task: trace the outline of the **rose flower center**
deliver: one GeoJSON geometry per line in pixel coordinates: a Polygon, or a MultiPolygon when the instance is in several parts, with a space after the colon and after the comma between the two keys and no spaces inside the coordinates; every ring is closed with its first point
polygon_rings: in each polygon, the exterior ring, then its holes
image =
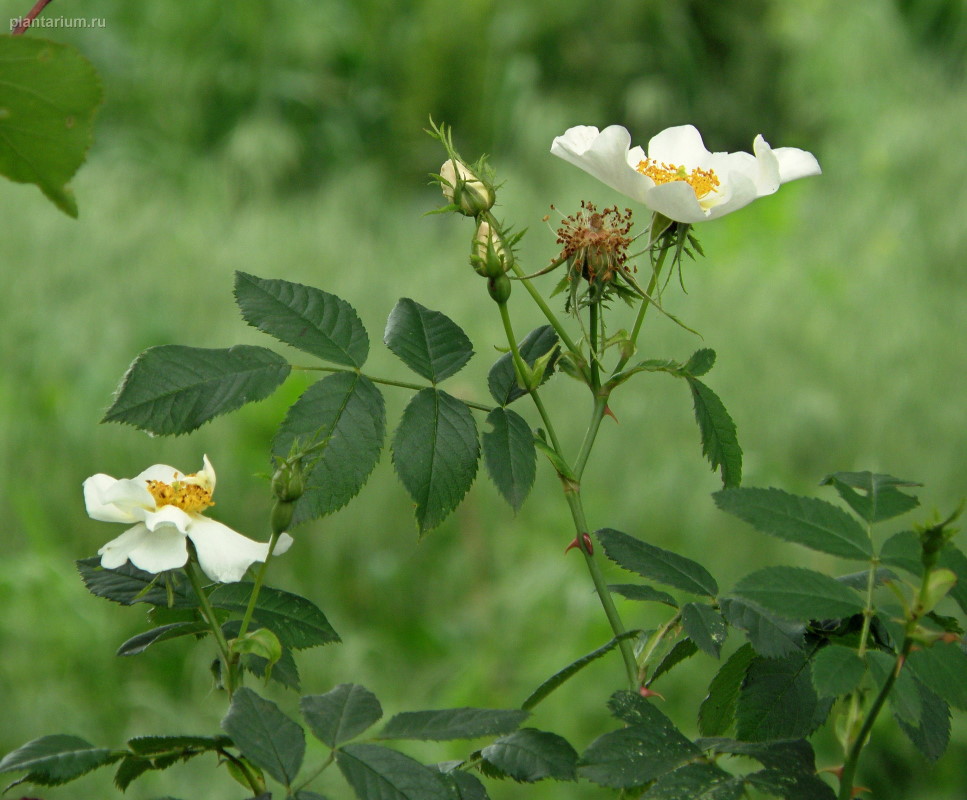
{"type": "Polygon", "coordinates": [[[154,498],[158,508],[168,505],[173,505],[189,513],[200,512],[214,504],[211,490],[191,481],[194,476],[188,475],[186,480],[176,480],[170,484],[156,480],[147,480],[147,489],[154,498]]]}
{"type": "Polygon", "coordinates": [[[677,166],[673,164],[660,163],[650,158],[640,162],[637,167],[637,171],[654,181],[656,185],[677,181],[685,182],[692,187],[698,199],[702,199],[711,192],[717,191],[721,181],[712,169],[694,168],[689,173],[684,166],[677,166]]]}

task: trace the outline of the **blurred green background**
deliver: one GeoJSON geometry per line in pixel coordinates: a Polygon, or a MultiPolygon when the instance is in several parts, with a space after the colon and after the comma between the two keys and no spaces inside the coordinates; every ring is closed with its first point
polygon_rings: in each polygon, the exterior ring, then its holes
{"type": "MultiPolygon", "coordinates": [[[[105,28],[34,31],[79,46],[103,76],[106,97],[89,162],[74,181],[82,217],[75,222],[57,212],[34,187],[0,183],[2,365],[0,376],[0,513],[5,568],[0,575],[0,753],[46,733],[70,732],[107,746],[139,733],[213,733],[225,707],[209,686],[210,648],[178,641],[131,659],[114,658],[115,647],[145,626],[143,613],[88,596],[72,567],[121,529],[86,519],[79,484],[96,471],[127,477],[158,461],[193,471],[207,452],[219,473],[217,519],[263,539],[268,523],[267,444],[286,407],[311,380],[298,374],[275,397],[175,440],[153,439],[126,427],[97,425],[126,366],[145,347],[166,343],[216,347],[269,342],[241,322],[230,295],[234,269],[317,285],[355,304],[375,344],[368,371],[401,378],[406,371],[378,345],[387,314],[400,295],[444,311],[469,331],[479,354],[446,388],[457,395],[486,401],[484,378],[502,334],[495,308],[465,261],[472,230],[462,218],[422,216],[442,202],[425,177],[444,161],[440,148],[423,133],[429,117],[454,125],[456,145],[468,159],[488,151],[499,173],[501,214],[529,231],[521,247],[525,268],[538,270],[554,253],[554,235],[541,221],[552,203],[568,214],[585,198],[603,205],[626,201],[547,153],[552,138],[574,124],[625,124],[640,144],[669,124],[695,123],[712,150],[750,149],[753,136],[815,152],[825,172],[698,230],[708,257],[685,268],[686,295],[672,283],[665,304],[704,335],[701,341],[654,314],[646,328],[643,356],[682,358],[703,344],[719,351],[709,382],[734,416],[745,453],[745,483],[821,495],[817,482],[831,470],[871,469],[923,481],[923,512],[948,511],[965,495],[965,244],[967,10],[962,0],[785,1],[781,0],[528,0],[265,0],[261,2],[65,0],[47,14],[104,18],[105,28]]],[[[350,680],[378,693],[387,712],[450,705],[514,706],[545,677],[610,636],[578,557],[564,558],[570,519],[545,465],[530,500],[515,518],[483,475],[448,523],[418,543],[409,503],[386,453],[358,503],[298,531],[292,552],[274,565],[271,583],[306,595],[323,608],[346,642],[301,655],[304,692],[321,692],[350,680]]],[[[687,391],[676,382],[651,375],[616,394],[585,482],[591,525],[619,528],[704,561],[725,587],[754,567],[783,561],[828,566],[807,551],[777,545],[715,510],[709,496],[719,485],[702,458],[687,391]]],[[[967,727],[958,722],[948,757],[930,767],[885,719],[857,779],[879,798],[962,799],[967,793],[967,727]]],[[[533,722],[583,746],[608,726],[602,702],[623,680],[617,656],[598,663],[539,707],[533,722]]],[[[206,760],[141,780],[128,797],[238,798],[245,794],[206,760]]],[[[700,655],[658,685],[666,711],[691,733],[702,690],[718,665],[700,655]]],[[[560,377],[546,391],[566,438],[576,446],[584,423],[565,414],[588,405],[578,386],[560,377]]],[[[594,786],[493,784],[493,798],[608,797],[594,786]]],[[[38,794],[53,799],[109,796],[110,773],[38,794]]],[[[541,322],[520,290],[511,303],[519,333],[541,322]]],[[[838,764],[832,733],[819,735],[820,764],[838,764]]],[[[639,607],[620,601],[629,626],[655,622],[639,607]]],[[[4,21],[27,12],[28,0],[0,0],[4,21]]],[[[335,775],[313,787],[338,799],[349,792],[335,775]]],[[[425,758],[460,757],[465,749],[409,748],[425,758]]],[[[409,395],[387,391],[391,427],[409,395]]],[[[291,711],[296,697],[271,691],[291,711]]]]}

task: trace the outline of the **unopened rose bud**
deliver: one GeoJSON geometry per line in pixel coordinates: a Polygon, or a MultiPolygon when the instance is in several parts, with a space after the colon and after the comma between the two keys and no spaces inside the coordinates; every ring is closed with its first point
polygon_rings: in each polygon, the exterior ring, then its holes
{"type": "Polygon", "coordinates": [[[273,493],[278,500],[285,503],[292,503],[299,499],[304,492],[304,480],[302,466],[300,461],[290,464],[284,464],[276,470],[272,480],[273,493]]]}
{"type": "Polygon", "coordinates": [[[492,278],[504,275],[513,265],[513,254],[511,250],[505,247],[499,233],[491,227],[488,222],[482,221],[479,225],[474,237],[470,259],[471,263],[480,275],[492,278]]]}
{"type": "Polygon", "coordinates": [[[499,304],[506,303],[510,296],[511,292],[511,285],[510,281],[505,274],[500,274],[499,276],[488,279],[488,290],[493,300],[499,304]]]}
{"type": "Polygon", "coordinates": [[[456,206],[460,213],[475,218],[493,206],[495,199],[494,189],[489,183],[476,175],[463,163],[455,159],[449,159],[441,167],[440,176],[443,180],[441,185],[444,196],[448,201],[456,206]]]}

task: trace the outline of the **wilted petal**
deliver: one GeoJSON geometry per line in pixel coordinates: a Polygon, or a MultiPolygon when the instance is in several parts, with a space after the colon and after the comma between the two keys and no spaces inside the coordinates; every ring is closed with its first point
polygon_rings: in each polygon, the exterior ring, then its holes
{"type": "MultiPolygon", "coordinates": [[[[265,561],[268,553],[268,544],[254,541],[240,534],[219,522],[195,515],[187,534],[194,544],[200,567],[210,579],[219,582],[238,582],[252,563],[265,561]]],[[[284,553],[292,545],[292,538],[287,534],[282,534],[279,538],[274,552],[278,554],[284,553]]]]}
{"type": "Polygon", "coordinates": [[[148,572],[156,573],[185,566],[188,556],[185,536],[169,524],[150,532],[145,524],[138,524],[102,547],[98,552],[101,557],[101,565],[106,568],[114,569],[129,561],[135,566],[148,572]]]}

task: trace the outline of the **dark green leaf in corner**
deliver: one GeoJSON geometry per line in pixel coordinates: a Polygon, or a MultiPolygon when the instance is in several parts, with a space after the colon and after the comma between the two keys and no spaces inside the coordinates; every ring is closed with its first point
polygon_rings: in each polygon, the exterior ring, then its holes
{"type": "Polygon", "coordinates": [[[744,781],[742,777],[733,776],[713,764],[699,762],[684,765],[658,779],[645,794],[640,796],[640,800],[681,800],[686,797],[690,800],[740,800],[744,795],[744,781]]]}
{"type": "Polygon", "coordinates": [[[125,423],[157,435],[174,435],[188,433],[217,416],[270,396],[288,375],[291,368],[284,358],[265,348],[239,344],[229,349],[208,349],[174,345],[164,345],[147,349],[138,356],[125,374],[114,401],[101,421],[125,423]]]}
{"type": "Polygon", "coordinates": [[[530,728],[524,728],[501,738],[480,751],[483,759],[502,773],[519,782],[534,782],[548,778],[559,781],[576,779],[577,754],[568,742],[557,734],[530,728]]]}
{"type": "Polygon", "coordinates": [[[0,36],[0,86],[4,87],[0,107],[0,173],[16,183],[35,183],[57,207],[72,217],[77,217],[78,212],[75,198],[67,184],[84,161],[92,142],[93,118],[103,99],[101,83],[93,66],[72,46],[28,36],[0,36]]]}
{"type": "Polygon", "coordinates": [[[738,441],[735,425],[720,399],[709,387],[687,373],[685,377],[688,382],[693,397],[694,411],[701,435],[703,453],[710,462],[712,469],[719,469],[724,488],[736,487],[741,483],[742,463],[742,451],[738,441]]]}
{"type": "Polygon", "coordinates": [[[896,478],[891,475],[863,472],[837,472],[825,477],[820,485],[832,485],[847,504],[867,522],[874,523],[898,516],[911,510],[919,505],[918,497],[900,491],[897,487],[917,487],[923,484],[896,478]]]}
{"type": "Polygon", "coordinates": [[[372,744],[350,744],[336,751],[336,764],[360,800],[452,800],[452,796],[440,774],[398,751],[372,744]]]}
{"type": "Polygon", "coordinates": [[[368,336],[356,312],[350,304],[336,296],[310,286],[282,280],[264,279],[241,272],[235,272],[235,299],[247,323],[283,342],[327,361],[351,367],[363,367],[369,351],[368,336]]]}
{"type": "Polygon", "coordinates": [[[456,507],[469,489],[476,474],[480,450],[475,422],[469,408],[462,402],[442,391],[428,388],[416,394],[407,406],[395,434],[393,444],[393,461],[398,477],[416,504],[416,517],[421,535],[439,525],[456,507]]]}
{"type": "MultiPolygon", "coordinates": [[[[513,361],[512,353],[508,352],[500,357],[491,368],[488,375],[488,387],[494,400],[501,406],[505,406],[528,393],[519,385],[513,361]]],[[[544,325],[533,330],[518,344],[521,357],[529,367],[533,368],[537,360],[551,352],[557,344],[558,337],[551,325],[544,325]]],[[[549,379],[553,372],[553,361],[556,356],[551,356],[551,363],[544,372],[541,383],[549,379]]]]}
{"type": "Polygon", "coordinates": [[[916,684],[919,690],[922,710],[919,726],[912,726],[897,716],[897,721],[901,728],[911,741],[925,757],[931,761],[936,761],[946,750],[949,743],[951,730],[950,709],[946,702],[917,680],[916,684]]]}
{"type": "Polygon", "coordinates": [[[385,438],[385,406],[382,394],[371,380],[357,373],[341,372],[323,378],[309,387],[289,409],[272,443],[272,453],[278,458],[285,458],[296,443],[303,448],[325,443],[309,457],[310,468],[305,478],[305,493],[297,500],[292,525],[332,513],[345,505],[361,490],[378,462],[385,438]]]}
{"type": "Polygon", "coordinates": [[[289,787],[300,769],[305,751],[305,740],[302,728],[282,712],[276,704],[263,698],[248,688],[242,687],[235,692],[228,712],[222,721],[222,727],[246,758],[263,769],[276,780],[289,787]]]}
{"type": "Polygon", "coordinates": [[[377,697],[365,687],[348,683],[339,685],[325,694],[304,696],[300,701],[300,708],[313,735],[330,747],[334,748],[364,732],[382,717],[383,712],[377,697]]]}
{"type": "Polygon", "coordinates": [[[408,298],[401,298],[389,316],[384,336],[384,344],[411,369],[434,384],[456,373],[469,361],[473,354],[472,344],[460,327],[442,313],[431,310],[408,298]]]}
{"type": "Polygon", "coordinates": [[[826,553],[846,558],[867,561],[874,553],[868,534],[857,520],[842,509],[822,500],[794,495],[775,488],[731,488],[714,493],[713,498],[720,509],[748,523],[761,532],[826,553]]]}
{"type": "Polygon", "coordinates": [[[25,781],[39,785],[51,786],[69,782],[97,768],[118,760],[122,754],[105,748],[98,748],[76,736],[59,734],[46,736],[36,739],[9,753],[0,762],[0,773],[26,771],[25,781]]]}
{"type": "Polygon", "coordinates": [[[536,450],[533,434],[527,422],[515,412],[502,408],[495,408],[488,414],[487,421],[492,429],[484,432],[482,438],[484,458],[488,473],[501,494],[515,511],[519,510],[532,487],[536,474],[536,450]]]}
{"type": "Polygon", "coordinates": [[[783,769],[768,769],[746,775],[746,782],[769,795],[780,797],[786,800],[835,800],[836,794],[830,786],[817,776],[801,773],[790,773],[783,769]]]}
{"type": "Polygon", "coordinates": [[[718,592],[718,584],[705,568],[696,562],[672,552],[656,547],[617,530],[606,528],[596,531],[596,535],[603,545],[607,557],[623,568],[655,581],[700,595],[715,597],[718,592]]]}

